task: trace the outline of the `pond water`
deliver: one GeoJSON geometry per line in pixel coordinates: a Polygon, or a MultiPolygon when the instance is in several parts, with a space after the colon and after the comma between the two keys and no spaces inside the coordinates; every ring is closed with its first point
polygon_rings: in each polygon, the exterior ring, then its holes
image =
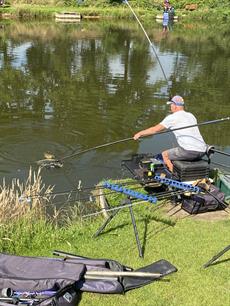
{"type": "MultiPolygon", "coordinates": [[[[0,177],[8,183],[14,178],[26,179],[30,167],[37,168],[35,161],[42,159],[44,152],[50,151],[58,158],[66,157],[80,151],[102,144],[130,137],[137,131],[157,123],[170,111],[165,103],[168,99],[170,93],[184,96],[187,109],[193,113],[200,122],[226,117],[230,115],[230,42],[229,27],[217,28],[213,25],[205,24],[185,24],[181,21],[175,24],[166,32],[162,30],[162,25],[154,21],[145,27],[162,64],[168,83],[163,74],[146,38],[137,23],[107,20],[94,22],[84,21],[74,24],[56,24],[52,22],[2,22],[0,30],[0,125],[1,129],[0,162],[0,177]]],[[[57,191],[70,190],[81,180],[84,186],[90,186],[105,178],[118,178],[122,176],[121,161],[130,158],[133,153],[148,152],[157,153],[176,144],[171,134],[151,137],[138,142],[132,140],[85,153],[66,160],[62,169],[42,170],[44,183],[54,185],[57,191]]],[[[201,130],[206,142],[223,151],[230,152],[230,121],[221,124],[202,126],[201,130]]],[[[216,162],[230,166],[229,158],[219,155],[212,158],[216,162]]]]}

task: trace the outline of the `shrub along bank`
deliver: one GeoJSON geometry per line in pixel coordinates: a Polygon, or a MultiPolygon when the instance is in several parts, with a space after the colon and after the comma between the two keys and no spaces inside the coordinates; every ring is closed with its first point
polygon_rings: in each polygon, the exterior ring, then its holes
{"type": "MultiPolygon", "coordinates": [[[[0,13],[9,13],[17,17],[51,17],[55,12],[66,11],[77,11],[84,15],[92,15],[107,16],[119,18],[128,18],[133,17],[132,14],[126,4],[121,0],[96,0],[98,1],[90,0],[6,0],[4,6],[0,7],[0,13]]],[[[228,0],[216,1],[218,0],[211,0],[203,1],[199,0],[195,1],[178,0],[176,1],[171,1],[171,3],[174,7],[178,16],[190,17],[195,18],[216,19],[216,18],[225,20],[230,18],[230,9],[228,0]],[[186,10],[185,8],[187,3],[194,4],[198,7],[194,11],[186,10]]],[[[128,2],[138,13],[138,14],[144,18],[151,18],[160,13],[163,9],[163,0],[132,0],[128,2]]]]}
{"type": "MultiPolygon", "coordinates": [[[[6,0],[5,3],[10,5],[23,4],[39,5],[60,6],[85,6],[85,7],[89,6],[93,7],[94,6],[100,7],[111,6],[118,6],[122,4],[124,0],[6,0]]],[[[170,3],[176,8],[183,9],[186,4],[197,4],[201,8],[207,7],[208,8],[229,7],[229,1],[227,0],[218,1],[220,0],[205,0],[207,1],[199,0],[171,0],[170,3]]],[[[147,9],[157,8],[162,7],[163,0],[129,0],[130,5],[134,7],[141,7],[147,9]]]]}

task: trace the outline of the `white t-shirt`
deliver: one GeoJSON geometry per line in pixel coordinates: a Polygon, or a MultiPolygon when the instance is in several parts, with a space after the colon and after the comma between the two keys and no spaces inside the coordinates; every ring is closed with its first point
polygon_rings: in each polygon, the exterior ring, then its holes
{"type": "MultiPolygon", "coordinates": [[[[207,146],[204,141],[203,138],[200,133],[198,127],[191,127],[193,128],[189,128],[173,131],[173,132],[180,147],[181,147],[186,150],[196,151],[201,152],[205,152],[207,146]]],[[[190,113],[183,110],[181,110],[173,113],[167,116],[160,124],[164,126],[165,128],[170,129],[174,129],[197,124],[197,121],[194,115],[190,113]]]]}

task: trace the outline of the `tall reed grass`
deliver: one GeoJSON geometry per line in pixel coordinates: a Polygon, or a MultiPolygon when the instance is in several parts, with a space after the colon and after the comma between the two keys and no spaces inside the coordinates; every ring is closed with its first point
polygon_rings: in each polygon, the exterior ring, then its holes
{"type": "Polygon", "coordinates": [[[30,169],[27,180],[21,183],[19,179],[13,179],[10,185],[6,185],[5,179],[0,186],[0,224],[6,224],[17,221],[23,217],[27,215],[36,216],[36,219],[44,219],[46,215],[46,208],[52,197],[51,193],[54,188],[50,186],[46,187],[42,181],[40,168],[37,172],[30,169]]]}

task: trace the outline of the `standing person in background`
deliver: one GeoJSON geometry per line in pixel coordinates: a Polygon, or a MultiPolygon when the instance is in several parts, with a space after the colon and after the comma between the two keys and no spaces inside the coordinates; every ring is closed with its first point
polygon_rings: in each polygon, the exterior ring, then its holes
{"type": "Polygon", "coordinates": [[[175,14],[175,10],[173,6],[172,5],[169,9],[169,18],[172,19],[174,18],[175,14]]]}
{"type": "Polygon", "coordinates": [[[163,14],[163,20],[162,24],[163,28],[163,32],[166,32],[168,30],[169,16],[168,8],[165,8],[163,14]]]}
{"type": "MultiPolygon", "coordinates": [[[[177,147],[166,150],[162,152],[162,156],[165,164],[172,173],[173,167],[172,161],[177,160],[193,161],[201,159],[206,153],[207,146],[204,141],[197,126],[189,128],[172,131],[176,138],[178,145],[177,147]]],[[[197,124],[197,121],[194,115],[184,110],[184,99],[180,96],[174,96],[171,100],[166,103],[170,105],[171,110],[171,114],[167,116],[158,124],[154,126],[136,133],[133,137],[135,141],[141,137],[153,135],[166,129],[175,129],[197,124]]]]}

